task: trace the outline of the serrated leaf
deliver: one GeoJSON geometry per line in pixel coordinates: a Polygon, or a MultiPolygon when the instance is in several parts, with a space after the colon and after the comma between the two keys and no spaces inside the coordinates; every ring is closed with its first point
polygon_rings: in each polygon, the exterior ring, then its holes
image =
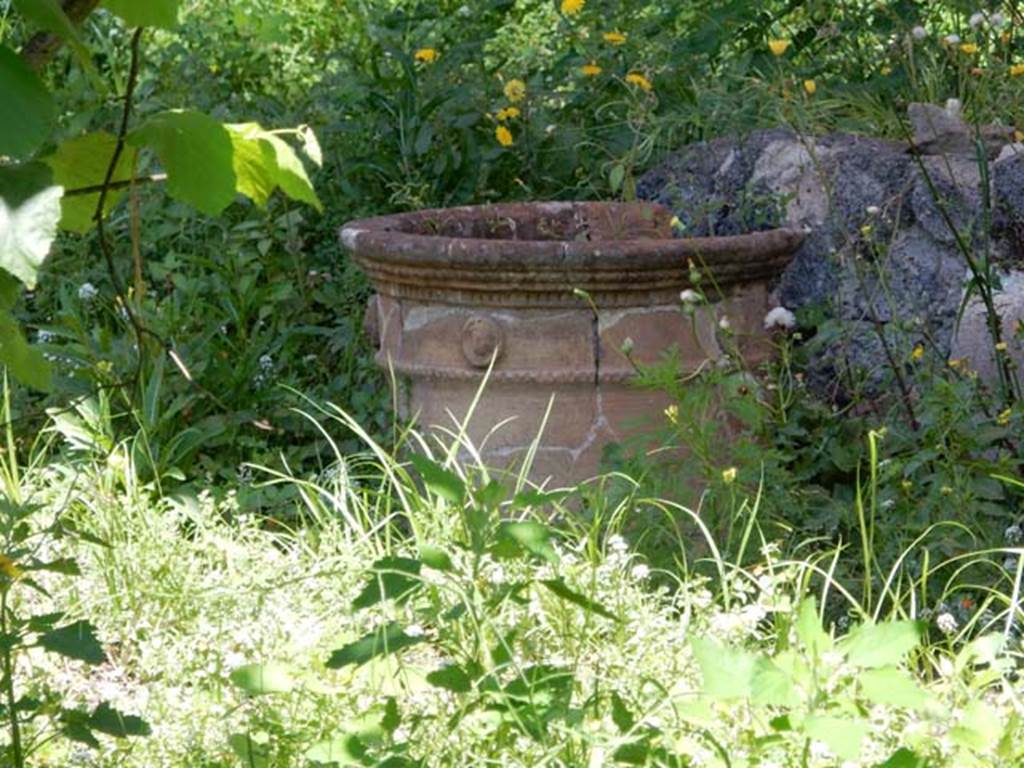
{"type": "Polygon", "coordinates": [[[103,0],[102,6],[123,19],[127,25],[132,27],[145,26],[153,26],[168,29],[174,29],[178,24],[178,13],[180,0],[103,0]]]}
{"type": "Polygon", "coordinates": [[[617,616],[599,603],[569,588],[561,578],[557,579],[543,580],[538,582],[562,599],[574,604],[589,612],[597,614],[613,621],[620,621],[617,616]]]}
{"type": "Polygon", "coordinates": [[[920,638],[920,627],[916,622],[902,621],[877,624],[865,624],[858,627],[845,637],[840,644],[840,649],[845,653],[850,664],[863,668],[874,668],[894,665],[902,661],[909,652],[918,646],[920,638]]]}
{"type": "Polygon", "coordinates": [[[424,642],[424,637],[406,635],[401,626],[393,622],[386,625],[354,642],[334,651],[327,662],[326,667],[336,669],[351,665],[360,665],[376,657],[391,654],[408,647],[424,642]]]}
{"type": "Polygon", "coordinates": [[[252,663],[238,668],[231,672],[229,678],[232,683],[250,695],[255,696],[276,693],[288,693],[294,689],[295,683],[290,668],[284,665],[271,663],[264,664],[252,663]]]}
{"type": "Polygon", "coordinates": [[[540,523],[532,521],[523,521],[519,522],[502,522],[499,531],[499,541],[504,540],[514,543],[528,552],[553,564],[557,564],[559,560],[558,555],[551,541],[553,534],[550,528],[540,523]]]}
{"type": "Polygon", "coordinates": [[[802,729],[806,735],[825,744],[838,756],[846,760],[854,760],[859,756],[861,744],[868,731],[868,725],[862,721],[823,715],[811,715],[803,721],[802,729]]]}
{"type": "Polygon", "coordinates": [[[256,123],[226,124],[233,146],[233,164],[237,190],[264,207],[270,195],[278,188],[291,198],[310,204],[319,211],[323,209],[301,161],[291,146],[278,136],[265,130],[256,123]]]}
{"type": "Polygon", "coordinates": [[[126,715],[113,708],[108,702],[101,702],[89,718],[87,722],[88,727],[95,731],[119,738],[134,736],[148,736],[151,732],[150,726],[140,717],[132,715],[126,715]]]}
{"type": "MultiPolygon", "coordinates": [[[[25,158],[40,147],[48,138],[56,122],[56,108],[52,96],[39,78],[17,54],[6,46],[0,45],[0,102],[3,106],[3,117],[0,121],[0,154],[18,158],[25,158]]],[[[0,195],[4,191],[0,185],[0,195]]]]}
{"type": "Polygon", "coordinates": [[[919,710],[925,708],[929,701],[929,696],[909,675],[894,667],[884,667],[876,669],[863,670],[858,677],[864,697],[874,703],[919,710]]]}
{"type": "Polygon", "coordinates": [[[949,731],[949,737],[953,742],[977,752],[985,753],[993,749],[999,742],[1003,733],[1003,727],[998,711],[986,703],[979,701],[973,701],[966,706],[963,716],[959,723],[949,731]]]}
{"type": "Polygon", "coordinates": [[[774,706],[795,707],[801,702],[792,678],[769,659],[765,658],[758,658],[754,667],[751,680],[751,698],[756,703],[774,706]]]}
{"type": "Polygon", "coordinates": [[[419,560],[400,557],[385,557],[373,563],[373,570],[366,585],[352,603],[353,610],[367,608],[385,600],[394,600],[400,604],[423,585],[419,576],[421,565],[419,560]]]}
{"type": "Polygon", "coordinates": [[[128,142],[135,147],[149,147],[155,152],[167,174],[167,192],[173,197],[194,207],[204,214],[216,216],[233,201],[236,193],[236,177],[234,167],[234,150],[231,134],[223,124],[200,112],[188,110],[172,110],[154,115],[129,135],[128,142]]]}
{"type": "Polygon", "coordinates": [[[702,674],[704,694],[714,698],[726,699],[749,698],[751,694],[752,679],[758,659],[756,655],[740,649],[727,648],[712,640],[705,638],[693,638],[690,643],[702,674]]]}
{"type": "MultiPolygon", "coordinates": [[[[104,131],[100,131],[83,135],[64,142],[49,156],[42,160],[52,169],[55,182],[69,190],[98,186],[103,183],[117,143],[116,136],[104,131]]],[[[99,193],[65,196],[61,201],[61,211],[60,228],[77,233],[85,233],[95,225],[94,216],[99,198],[99,193]]],[[[121,155],[111,180],[115,182],[129,181],[133,170],[137,149],[133,147],[126,147],[121,155]]],[[[104,215],[108,214],[126,193],[123,189],[108,192],[104,206],[104,215]]]]}
{"type": "Polygon", "coordinates": [[[47,256],[57,233],[57,227],[61,214],[60,200],[64,190],[53,182],[52,171],[40,162],[13,166],[0,166],[0,268],[11,274],[31,289],[35,287],[40,266],[47,256]]]}
{"type": "Polygon", "coordinates": [[[425,485],[428,489],[442,498],[454,504],[462,504],[466,495],[466,489],[465,484],[459,476],[423,456],[414,454],[410,457],[410,461],[422,478],[425,485]]]}
{"type": "Polygon", "coordinates": [[[456,665],[449,665],[433,671],[427,674],[426,679],[431,685],[457,693],[468,693],[472,688],[472,681],[468,674],[460,667],[456,665]]]}
{"type": "Polygon", "coordinates": [[[38,644],[46,650],[73,659],[80,660],[93,665],[100,664],[106,662],[106,656],[96,636],[94,626],[87,621],[81,620],[39,635],[38,644]]]}

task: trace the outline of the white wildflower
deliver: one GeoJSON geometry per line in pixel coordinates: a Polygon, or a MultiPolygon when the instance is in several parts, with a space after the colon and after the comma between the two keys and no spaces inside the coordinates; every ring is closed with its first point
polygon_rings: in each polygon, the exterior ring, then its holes
{"type": "Polygon", "coordinates": [[[731,327],[731,323],[727,315],[723,315],[720,319],[718,324],[720,329],[725,330],[729,330],[731,327]]]}
{"type": "Polygon", "coordinates": [[[620,349],[623,354],[627,356],[631,354],[634,348],[634,342],[631,337],[627,337],[622,341],[620,349]]]}
{"type": "Polygon", "coordinates": [[[771,309],[766,315],[764,319],[764,329],[771,330],[778,328],[785,330],[790,330],[796,326],[796,317],[791,311],[782,306],[771,309]]]}
{"type": "Polygon", "coordinates": [[[271,370],[274,366],[274,362],[272,356],[265,354],[260,357],[258,362],[259,366],[262,370],[267,371],[271,370]]]}
{"type": "Polygon", "coordinates": [[[970,16],[969,20],[969,24],[972,29],[976,29],[984,24],[986,20],[985,14],[981,12],[976,12],[970,16]]]}
{"type": "Polygon", "coordinates": [[[1011,555],[1006,557],[1003,561],[1002,566],[1007,572],[1015,572],[1017,568],[1018,564],[1018,560],[1016,556],[1011,555]]]}
{"type": "Polygon", "coordinates": [[[701,302],[702,298],[699,292],[692,289],[687,289],[680,292],[680,301],[684,304],[696,304],[701,302]]]}
{"type": "Polygon", "coordinates": [[[997,29],[1002,27],[1006,24],[1007,20],[1005,15],[1000,12],[996,12],[989,17],[989,22],[992,27],[997,29]]]}
{"type": "Polygon", "coordinates": [[[622,554],[628,551],[629,546],[625,538],[618,534],[610,536],[607,541],[607,545],[609,550],[615,553],[622,554]]]}
{"type": "Polygon", "coordinates": [[[36,339],[37,343],[42,344],[47,344],[52,342],[55,338],[54,334],[44,329],[37,330],[36,339]]]}
{"type": "Polygon", "coordinates": [[[880,212],[880,208],[875,205],[869,205],[866,209],[867,215],[872,216],[877,216],[880,212]]]}
{"type": "Polygon", "coordinates": [[[962,102],[956,98],[948,98],[945,104],[945,110],[947,114],[953,117],[961,115],[962,109],[962,102]]]}
{"type": "Polygon", "coordinates": [[[632,568],[631,574],[635,580],[644,580],[650,575],[650,568],[645,564],[638,564],[632,568]]]}
{"type": "Polygon", "coordinates": [[[925,39],[929,35],[925,27],[918,25],[913,28],[911,32],[912,36],[917,40],[921,40],[925,39]]]}
{"type": "Polygon", "coordinates": [[[955,34],[950,34],[944,37],[944,42],[949,45],[958,45],[961,41],[960,36],[955,34]]]}
{"type": "Polygon", "coordinates": [[[947,635],[954,633],[958,627],[957,621],[952,614],[948,612],[945,612],[938,615],[936,619],[936,627],[942,632],[947,635]]]}
{"type": "Polygon", "coordinates": [[[1024,542],[1024,529],[1018,524],[1013,524],[1006,528],[1004,532],[1004,538],[1008,544],[1015,545],[1024,542]]]}
{"type": "Polygon", "coordinates": [[[78,288],[78,298],[84,302],[92,302],[98,295],[98,289],[90,282],[85,282],[78,288]]]}
{"type": "Polygon", "coordinates": [[[425,635],[425,630],[421,625],[417,624],[412,624],[407,627],[404,631],[405,635],[416,638],[421,637],[425,635]]]}

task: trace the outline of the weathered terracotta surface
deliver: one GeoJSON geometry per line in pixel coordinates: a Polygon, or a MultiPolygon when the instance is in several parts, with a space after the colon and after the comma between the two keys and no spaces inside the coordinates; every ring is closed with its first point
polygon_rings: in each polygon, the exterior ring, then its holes
{"type": "Polygon", "coordinates": [[[456,428],[463,421],[493,360],[487,386],[468,424],[468,436],[490,466],[515,468],[537,436],[550,399],[555,397],[530,475],[560,485],[587,478],[597,471],[602,447],[642,426],[645,419],[660,418],[666,403],[629,385],[634,368],[621,349],[629,338],[635,362],[650,363],[675,344],[687,369],[693,369],[722,355],[719,318],[727,314],[731,327],[730,341],[756,362],[770,352],[761,322],[769,306],[767,283],[784,269],[804,236],[797,230],[776,230],[737,237],[672,239],[671,213],[655,204],[589,203],[535,203],[430,210],[351,222],[341,229],[341,240],[378,289],[367,326],[379,342],[378,364],[394,371],[401,383],[402,416],[415,416],[422,427],[456,428]],[[721,300],[689,317],[680,310],[679,292],[690,287],[689,262],[702,270],[704,291],[721,300]]]}

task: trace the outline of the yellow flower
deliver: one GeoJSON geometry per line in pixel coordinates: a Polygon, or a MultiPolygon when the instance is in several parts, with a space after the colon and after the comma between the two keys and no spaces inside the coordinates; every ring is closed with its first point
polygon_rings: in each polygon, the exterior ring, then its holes
{"type": "Polygon", "coordinates": [[[678,424],[678,418],[679,412],[678,407],[675,403],[665,408],[664,414],[670,423],[674,425],[678,424]]]}
{"type": "Polygon", "coordinates": [[[883,76],[889,76],[893,71],[891,66],[885,65],[880,70],[880,74],[883,76]]]}
{"type": "Polygon", "coordinates": [[[22,575],[22,571],[13,560],[5,555],[0,555],[0,571],[12,580],[19,579],[22,575]]]}
{"type": "Polygon", "coordinates": [[[806,79],[803,83],[804,91],[809,95],[815,95],[817,88],[816,82],[812,79],[806,79]]]}
{"type": "Polygon", "coordinates": [[[973,55],[977,53],[979,49],[977,45],[973,43],[964,43],[960,45],[960,51],[968,55],[973,55]]]}
{"type": "Polygon", "coordinates": [[[920,343],[913,348],[913,350],[911,354],[911,358],[916,361],[922,359],[925,351],[923,346],[920,343]]]}
{"type": "Polygon", "coordinates": [[[579,14],[582,10],[585,4],[585,0],[562,0],[561,5],[561,12],[568,16],[574,16],[579,14]]]}
{"type": "Polygon", "coordinates": [[[508,147],[512,145],[514,141],[513,135],[509,129],[502,125],[498,125],[495,130],[495,139],[504,147],[508,147]]]}
{"type": "Polygon", "coordinates": [[[769,40],[768,46],[772,54],[777,57],[783,56],[792,42],[788,39],[777,38],[769,40]]]}
{"type": "Polygon", "coordinates": [[[1014,77],[1024,75],[1024,64],[1016,64],[1009,67],[1009,74],[1014,77]]]}
{"type": "Polygon", "coordinates": [[[526,95],[526,85],[522,80],[516,79],[511,79],[505,85],[503,91],[506,97],[511,102],[515,103],[523,100],[526,95]]]}
{"type": "Polygon", "coordinates": [[[604,70],[600,66],[592,62],[580,67],[581,74],[590,77],[599,75],[604,70]]]}
{"type": "Polygon", "coordinates": [[[502,109],[497,112],[496,115],[497,120],[501,121],[505,121],[510,119],[514,119],[520,116],[521,112],[517,107],[511,106],[502,109]]]}
{"type": "Polygon", "coordinates": [[[730,467],[722,471],[721,475],[722,479],[725,484],[729,484],[733,483],[736,479],[738,472],[737,467],[730,467]]]}
{"type": "Polygon", "coordinates": [[[996,350],[1002,352],[1006,352],[1008,349],[1008,342],[1002,341],[994,345],[996,350]]]}
{"type": "Polygon", "coordinates": [[[1019,143],[1024,142],[1024,132],[1015,129],[1014,134],[1014,140],[1019,143]]]}
{"type": "Polygon", "coordinates": [[[414,55],[414,60],[426,63],[434,63],[439,58],[439,54],[437,50],[433,48],[421,48],[416,51],[414,55]]]}
{"type": "Polygon", "coordinates": [[[653,87],[651,83],[644,75],[637,73],[628,73],[625,78],[626,82],[637,86],[646,92],[652,91],[653,87]]]}
{"type": "Polygon", "coordinates": [[[996,421],[999,426],[1007,426],[1010,422],[1012,414],[1012,410],[1008,408],[997,415],[996,421]]]}
{"type": "Polygon", "coordinates": [[[624,34],[617,31],[613,31],[611,32],[607,32],[603,34],[603,39],[608,43],[612,45],[621,45],[626,42],[627,36],[624,34]]]}

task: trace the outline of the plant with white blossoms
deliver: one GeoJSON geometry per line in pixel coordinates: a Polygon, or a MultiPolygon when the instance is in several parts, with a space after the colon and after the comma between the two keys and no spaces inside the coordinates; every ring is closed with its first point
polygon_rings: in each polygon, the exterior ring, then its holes
{"type": "Polygon", "coordinates": [[[764,328],[769,331],[775,329],[790,330],[796,326],[796,318],[793,312],[782,306],[774,308],[767,313],[764,319],[764,328]]]}
{"type": "Polygon", "coordinates": [[[918,25],[913,28],[911,32],[912,35],[915,39],[920,40],[927,39],[928,33],[925,27],[918,25]]]}
{"type": "Polygon", "coordinates": [[[96,299],[99,293],[98,289],[90,282],[84,282],[79,288],[77,293],[79,300],[88,303],[96,299]]]}

